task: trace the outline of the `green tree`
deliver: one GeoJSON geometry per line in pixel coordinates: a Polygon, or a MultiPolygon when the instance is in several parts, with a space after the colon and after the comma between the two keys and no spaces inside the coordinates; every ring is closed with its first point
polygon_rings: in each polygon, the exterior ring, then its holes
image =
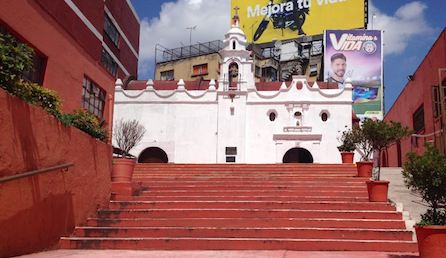
{"type": "Polygon", "coordinates": [[[405,162],[403,171],[402,172],[406,187],[416,190],[421,195],[422,199],[428,203],[430,207],[426,213],[422,215],[422,220],[420,224],[425,225],[446,225],[446,215],[445,211],[446,205],[446,157],[443,153],[439,153],[437,149],[429,143],[424,143],[425,151],[422,155],[418,155],[414,152],[410,152],[406,154],[408,161],[405,162]]]}
{"type": "Polygon", "coordinates": [[[401,123],[392,121],[389,124],[382,120],[365,119],[363,123],[360,127],[356,127],[355,130],[356,135],[358,144],[365,152],[365,156],[366,154],[369,159],[373,151],[378,151],[378,171],[376,179],[378,180],[380,179],[381,155],[382,151],[386,149],[400,141],[410,136],[414,132],[407,127],[408,126],[402,127],[401,123]]]}

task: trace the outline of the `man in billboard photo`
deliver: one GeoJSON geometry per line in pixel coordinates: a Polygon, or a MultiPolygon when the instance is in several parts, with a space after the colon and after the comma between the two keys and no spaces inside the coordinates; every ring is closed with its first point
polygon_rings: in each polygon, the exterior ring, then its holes
{"type": "Polygon", "coordinates": [[[346,62],[346,58],[344,54],[340,53],[336,53],[331,56],[331,62],[330,66],[333,72],[328,80],[330,81],[328,82],[333,82],[337,83],[339,88],[341,88],[341,89],[345,87],[345,83],[344,76],[346,72],[347,63],[346,62]]]}

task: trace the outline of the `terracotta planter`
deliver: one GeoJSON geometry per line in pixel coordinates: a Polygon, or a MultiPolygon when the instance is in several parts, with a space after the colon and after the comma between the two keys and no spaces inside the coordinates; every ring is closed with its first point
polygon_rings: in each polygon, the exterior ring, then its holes
{"type": "Polygon", "coordinates": [[[112,182],[130,182],[132,178],[134,168],[136,161],[136,159],[127,159],[122,158],[118,159],[114,159],[113,162],[114,162],[112,166],[112,174],[111,176],[112,182]]]}
{"type": "Polygon", "coordinates": [[[446,257],[446,226],[415,226],[416,234],[418,243],[418,247],[420,258],[442,258],[446,257]]]}
{"type": "Polygon", "coordinates": [[[353,164],[353,162],[354,152],[341,152],[342,162],[343,164],[347,163],[348,164],[353,164]]]}
{"type": "Polygon", "coordinates": [[[361,161],[356,163],[357,167],[358,175],[356,176],[361,177],[365,177],[369,178],[372,177],[373,166],[373,162],[371,161],[361,161]]]}
{"type": "Polygon", "coordinates": [[[369,198],[369,202],[387,202],[388,192],[388,187],[389,181],[380,180],[372,181],[370,180],[366,182],[367,184],[368,194],[369,198]]]}

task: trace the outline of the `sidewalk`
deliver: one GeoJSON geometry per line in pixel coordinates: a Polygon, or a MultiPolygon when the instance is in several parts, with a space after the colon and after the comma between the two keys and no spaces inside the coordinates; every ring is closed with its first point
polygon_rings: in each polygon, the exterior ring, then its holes
{"type": "Polygon", "coordinates": [[[426,203],[424,203],[419,195],[406,188],[404,185],[404,180],[401,172],[403,168],[390,168],[381,168],[381,180],[385,180],[390,181],[389,187],[388,198],[395,203],[399,203],[403,204],[403,210],[408,212],[411,219],[418,223],[421,219],[421,214],[425,213],[428,207],[426,203]]]}
{"type": "MultiPolygon", "coordinates": [[[[418,253],[408,253],[372,252],[332,252],[310,251],[287,251],[283,250],[277,251],[265,251],[261,250],[255,251],[177,251],[145,251],[123,250],[56,250],[27,255],[19,256],[23,258],[60,258],[64,257],[75,258],[98,258],[102,257],[113,258],[137,258],[141,257],[160,258],[359,258],[418,258],[418,253]]],[[[405,215],[417,223],[421,218],[420,214],[426,212],[427,206],[421,202],[421,197],[407,189],[404,185],[401,168],[381,168],[381,180],[386,180],[390,181],[389,188],[389,199],[396,204],[402,203],[405,215]]]]}

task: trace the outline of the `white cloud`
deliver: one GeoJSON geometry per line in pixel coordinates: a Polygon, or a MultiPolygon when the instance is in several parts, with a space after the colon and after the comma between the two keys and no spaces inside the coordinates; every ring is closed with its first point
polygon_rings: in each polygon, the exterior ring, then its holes
{"type": "Polygon", "coordinates": [[[207,42],[224,38],[224,34],[230,29],[230,0],[179,0],[176,2],[163,3],[159,16],[150,20],[144,17],[141,23],[140,43],[139,72],[140,77],[146,78],[153,78],[153,74],[155,61],[155,46],[158,44],[168,49],[179,47],[182,45],[187,45],[207,42]],[[195,30],[187,30],[190,28],[196,26],[195,30]]]}
{"type": "Polygon", "coordinates": [[[385,43],[384,52],[386,54],[399,54],[403,53],[410,42],[412,40],[416,37],[427,35],[433,32],[433,29],[430,27],[425,19],[425,11],[428,7],[424,2],[416,1],[401,6],[393,15],[389,15],[376,8],[372,3],[370,9],[369,23],[371,26],[373,20],[373,29],[380,29],[384,31],[384,45],[385,43]],[[375,13],[376,18],[372,18],[375,13]]]}
{"type": "MultiPolygon", "coordinates": [[[[214,40],[223,39],[224,35],[230,28],[230,6],[231,0],[179,0],[176,2],[168,2],[163,4],[159,16],[151,19],[143,18],[141,22],[139,70],[139,77],[143,79],[153,78],[155,62],[155,46],[158,44],[169,49],[179,47],[182,45],[190,45],[190,31],[186,28],[197,27],[192,32],[192,44],[208,42],[214,40]]],[[[375,13],[376,17],[373,21],[373,25],[374,29],[380,29],[385,31],[384,36],[384,52],[386,55],[391,54],[399,54],[403,53],[410,42],[418,37],[431,34],[433,30],[427,23],[425,19],[426,4],[420,1],[416,1],[403,5],[393,14],[388,14],[374,6],[370,0],[370,20],[375,13]]]]}

